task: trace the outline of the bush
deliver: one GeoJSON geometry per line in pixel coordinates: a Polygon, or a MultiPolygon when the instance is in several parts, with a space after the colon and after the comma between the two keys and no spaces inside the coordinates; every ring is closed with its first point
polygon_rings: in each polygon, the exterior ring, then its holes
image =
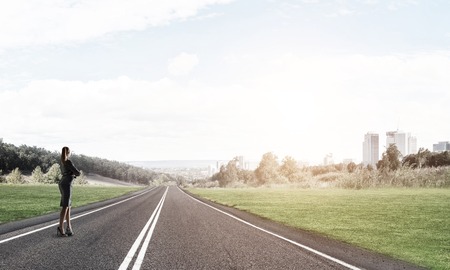
{"type": "Polygon", "coordinates": [[[356,170],[357,166],[354,162],[351,162],[347,164],[347,171],[350,173],[352,173],[356,170]]]}
{"type": "Polygon", "coordinates": [[[32,174],[32,178],[33,182],[38,183],[44,183],[45,181],[44,172],[43,174],[42,170],[40,166],[38,166],[33,170],[32,174]]]}
{"type": "Polygon", "coordinates": [[[59,183],[60,179],[61,181],[62,176],[59,164],[56,163],[52,165],[49,170],[45,175],[45,183],[53,184],[54,183],[59,183]]]}
{"type": "Polygon", "coordinates": [[[331,165],[327,166],[315,166],[310,168],[312,176],[316,176],[322,174],[326,174],[332,172],[336,172],[336,170],[335,166],[331,165]]]}
{"type": "Polygon", "coordinates": [[[12,184],[20,184],[24,183],[24,178],[21,173],[19,169],[20,168],[15,168],[6,178],[6,182],[12,184]]]}
{"type": "Polygon", "coordinates": [[[342,175],[342,178],[337,181],[337,187],[355,189],[378,187],[397,187],[430,188],[446,188],[450,187],[450,167],[427,168],[417,169],[413,169],[408,167],[404,167],[394,171],[381,170],[377,171],[362,170],[355,173],[342,175]]]}
{"type": "Polygon", "coordinates": [[[338,179],[341,174],[342,176],[342,173],[329,173],[322,175],[318,177],[318,180],[322,182],[332,182],[338,179]]]}
{"type": "Polygon", "coordinates": [[[87,185],[88,183],[88,182],[85,175],[83,171],[80,171],[80,175],[75,178],[74,183],[74,184],[81,185],[87,185]]]}

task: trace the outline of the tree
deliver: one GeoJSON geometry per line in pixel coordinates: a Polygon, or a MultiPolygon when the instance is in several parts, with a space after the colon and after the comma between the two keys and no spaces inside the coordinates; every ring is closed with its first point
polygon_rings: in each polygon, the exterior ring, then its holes
{"type": "Polygon", "coordinates": [[[251,170],[240,170],[239,173],[239,179],[245,183],[246,184],[250,185],[254,185],[257,183],[257,179],[255,175],[255,172],[251,170]]]}
{"type": "Polygon", "coordinates": [[[42,170],[40,166],[38,166],[33,170],[32,174],[32,178],[35,183],[44,183],[45,181],[44,172],[43,174],[42,170]]]}
{"type": "Polygon", "coordinates": [[[300,169],[297,164],[297,161],[293,158],[289,156],[286,156],[283,160],[279,170],[282,176],[286,177],[290,182],[295,182],[293,181],[297,180],[300,169]]]}
{"type": "Polygon", "coordinates": [[[349,162],[351,163],[348,163],[347,167],[347,171],[350,173],[352,173],[356,170],[357,166],[354,162],[349,162]]]}
{"type": "Polygon", "coordinates": [[[211,180],[215,181],[216,179],[219,183],[220,188],[221,187],[225,187],[229,185],[238,181],[239,181],[239,179],[240,171],[237,165],[239,160],[236,156],[233,160],[229,161],[227,165],[225,166],[222,165],[219,172],[212,176],[211,180]]]}
{"type": "Polygon", "coordinates": [[[397,148],[395,144],[391,144],[387,149],[386,152],[383,153],[382,158],[377,164],[377,168],[382,170],[385,171],[394,171],[401,167],[401,163],[400,161],[401,155],[400,151],[397,148]]]}
{"type": "Polygon", "coordinates": [[[450,152],[446,151],[438,153],[433,153],[429,155],[427,159],[426,164],[429,167],[435,167],[446,166],[450,165],[450,152]]]}
{"type": "MultiPolygon", "coordinates": [[[[2,183],[6,182],[6,178],[4,178],[2,174],[2,170],[0,168],[0,183],[2,183]]],[[[1,143],[1,139],[0,141],[1,143]]]]}
{"type": "Polygon", "coordinates": [[[260,184],[266,184],[271,182],[275,183],[280,182],[282,182],[282,178],[280,177],[279,170],[279,164],[277,160],[277,158],[273,153],[269,152],[269,153],[264,154],[261,161],[260,161],[259,165],[255,171],[256,176],[260,184]]]}
{"type": "Polygon", "coordinates": [[[417,160],[419,169],[420,168],[426,164],[427,159],[431,156],[431,152],[428,149],[420,148],[417,154],[417,160]]]}

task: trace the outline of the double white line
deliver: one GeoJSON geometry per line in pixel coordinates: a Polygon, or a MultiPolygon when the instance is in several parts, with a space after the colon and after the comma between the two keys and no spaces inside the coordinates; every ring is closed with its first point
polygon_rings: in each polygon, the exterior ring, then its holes
{"type": "Polygon", "coordinates": [[[154,230],[160,214],[163,204],[168,190],[168,186],[160,201],[152,214],[150,218],[135,241],[118,270],[126,270],[135,255],[137,250],[141,243],[145,235],[148,231],[148,233],[144,241],[134,264],[132,270],[139,270],[141,266],[147,249],[154,230]],[[149,230],[150,223],[151,225],[150,230],[149,230]]]}

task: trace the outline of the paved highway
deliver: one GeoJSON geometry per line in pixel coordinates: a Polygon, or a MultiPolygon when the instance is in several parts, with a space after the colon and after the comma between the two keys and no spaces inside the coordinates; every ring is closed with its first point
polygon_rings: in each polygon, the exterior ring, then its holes
{"type": "Polygon", "coordinates": [[[290,228],[259,218],[247,213],[196,199],[175,186],[153,188],[131,195],[99,204],[74,210],[73,219],[74,237],[56,237],[57,216],[53,215],[30,221],[21,221],[0,226],[0,269],[420,269],[415,266],[310,233],[290,228]]]}

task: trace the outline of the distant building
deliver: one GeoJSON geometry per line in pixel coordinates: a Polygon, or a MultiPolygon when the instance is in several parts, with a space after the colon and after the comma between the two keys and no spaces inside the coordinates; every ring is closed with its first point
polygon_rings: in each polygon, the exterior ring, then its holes
{"type": "Polygon", "coordinates": [[[218,172],[217,166],[209,165],[208,168],[208,176],[210,177],[214,175],[214,174],[218,172]]]}
{"type": "Polygon", "coordinates": [[[416,137],[411,137],[410,133],[406,133],[402,131],[392,131],[386,132],[386,147],[388,147],[393,144],[395,144],[403,157],[407,156],[407,155],[416,153],[417,151],[417,141],[416,137]]]}
{"type": "Polygon", "coordinates": [[[333,155],[334,154],[330,153],[326,155],[324,159],[324,163],[325,167],[327,165],[332,165],[334,164],[333,155]]]}
{"type": "Polygon", "coordinates": [[[365,134],[364,138],[363,147],[363,163],[365,166],[370,165],[374,167],[375,167],[379,159],[379,135],[380,134],[368,132],[370,133],[365,134]]]}
{"type": "Polygon", "coordinates": [[[444,141],[442,142],[438,142],[437,144],[433,144],[433,152],[439,152],[450,151],[450,142],[448,141],[444,141]]]}
{"type": "Polygon", "coordinates": [[[238,162],[237,167],[240,169],[245,169],[244,158],[243,156],[238,156],[238,162]]]}
{"type": "Polygon", "coordinates": [[[408,154],[416,154],[418,152],[417,147],[417,138],[412,136],[411,135],[408,139],[408,154]]]}

